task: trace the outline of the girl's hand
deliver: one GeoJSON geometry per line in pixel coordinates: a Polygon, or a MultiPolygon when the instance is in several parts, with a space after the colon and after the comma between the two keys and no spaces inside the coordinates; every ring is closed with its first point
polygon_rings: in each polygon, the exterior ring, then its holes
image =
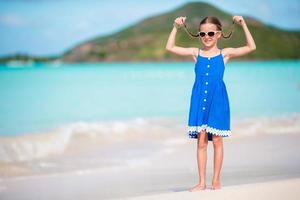
{"type": "Polygon", "coordinates": [[[174,24],[175,23],[179,26],[183,25],[184,21],[185,23],[186,17],[187,16],[183,17],[182,16],[177,18],[174,20],[174,24]]]}
{"type": "Polygon", "coordinates": [[[245,23],[245,22],[242,16],[233,16],[233,21],[236,21],[239,25],[243,26],[245,23]]]}

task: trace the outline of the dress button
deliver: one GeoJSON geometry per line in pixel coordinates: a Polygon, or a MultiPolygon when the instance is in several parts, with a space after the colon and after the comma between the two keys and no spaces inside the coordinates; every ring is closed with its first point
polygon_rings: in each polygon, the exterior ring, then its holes
{"type": "Polygon", "coordinates": [[[208,85],[208,82],[206,82],[206,85],[208,85]]]}
{"type": "Polygon", "coordinates": [[[203,100],[206,102],[206,99],[203,100]]]}
{"type": "Polygon", "coordinates": [[[205,110],[205,107],[203,107],[203,110],[205,110]]]}
{"type": "Polygon", "coordinates": [[[208,76],[208,73],[205,74],[208,76]]]}
{"type": "Polygon", "coordinates": [[[207,65],[208,69],[210,66],[211,65],[207,65]]]}
{"type": "Polygon", "coordinates": [[[205,90],[205,93],[207,93],[207,90],[205,90]]]}

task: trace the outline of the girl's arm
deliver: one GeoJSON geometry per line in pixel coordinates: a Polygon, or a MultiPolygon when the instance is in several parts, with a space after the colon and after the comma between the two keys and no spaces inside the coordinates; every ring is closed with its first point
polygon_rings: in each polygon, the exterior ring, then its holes
{"type": "MultiPolygon", "coordinates": [[[[175,45],[175,40],[176,34],[178,29],[174,26],[169,36],[166,46],[166,50],[167,50],[173,53],[184,56],[188,56],[190,55],[194,56],[198,53],[195,54],[195,53],[197,50],[197,49],[192,47],[190,48],[186,48],[180,47],[175,45]]],[[[181,26],[183,23],[185,19],[185,17],[179,17],[175,19],[175,22],[176,24],[181,26]]]]}
{"type": "Polygon", "coordinates": [[[245,33],[247,43],[245,46],[236,48],[228,48],[224,49],[224,50],[230,59],[231,58],[241,56],[249,53],[255,50],[256,49],[256,45],[252,36],[244,20],[241,16],[234,16],[233,19],[234,20],[235,18],[242,27],[245,33]]]}

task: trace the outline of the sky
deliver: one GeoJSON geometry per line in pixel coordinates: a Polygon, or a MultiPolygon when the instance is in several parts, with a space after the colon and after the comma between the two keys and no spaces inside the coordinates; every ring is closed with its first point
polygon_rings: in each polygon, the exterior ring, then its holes
{"type": "MultiPolygon", "coordinates": [[[[0,56],[4,56],[16,53],[21,53],[38,56],[45,56],[58,55],[73,47],[80,42],[96,37],[113,33],[119,31],[144,19],[155,15],[170,11],[192,1],[184,0],[133,0],[129,1],[123,0],[97,0],[4,0],[0,0],[0,56]]],[[[289,30],[300,30],[300,0],[250,0],[210,0],[212,1],[204,0],[200,2],[207,2],[233,15],[250,16],[255,18],[266,24],[289,30]]]]}

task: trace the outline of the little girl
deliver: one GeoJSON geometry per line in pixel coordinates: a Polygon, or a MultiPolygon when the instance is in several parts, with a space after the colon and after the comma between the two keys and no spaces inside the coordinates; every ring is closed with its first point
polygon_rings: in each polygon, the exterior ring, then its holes
{"type": "Polygon", "coordinates": [[[248,54],[256,49],[255,43],[242,16],[233,16],[233,26],[235,21],[243,28],[247,42],[245,46],[234,48],[230,47],[221,49],[217,47],[217,43],[221,36],[225,38],[230,38],[232,34],[232,29],[228,37],[223,35],[221,22],[216,17],[208,16],[203,19],[199,25],[199,32],[196,34],[191,33],[187,28],[185,24],[186,17],[179,17],[175,19],[172,30],[167,41],[166,50],[179,55],[186,56],[192,56],[195,62],[195,66],[194,70],[196,76],[192,91],[190,102],[190,106],[188,124],[188,137],[197,139],[197,158],[199,178],[199,183],[188,190],[191,191],[205,190],[206,186],[206,173],[207,149],[208,141],[212,141],[214,149],[214,171],[211,189],[221,189],[220,175],[223,158],[223,137],[229,137],[231,133],[230,128],[230,112],[229,101],[225,84],[223,80],[223,76],[225,68],[225,64],[232,58],[248,54]],[[175,38],[177,31],[182,25],[190,36],[195,37],[199,37],[203,45],[202,49],[194,47],[184,48],[175,45],[175,38]]]}

